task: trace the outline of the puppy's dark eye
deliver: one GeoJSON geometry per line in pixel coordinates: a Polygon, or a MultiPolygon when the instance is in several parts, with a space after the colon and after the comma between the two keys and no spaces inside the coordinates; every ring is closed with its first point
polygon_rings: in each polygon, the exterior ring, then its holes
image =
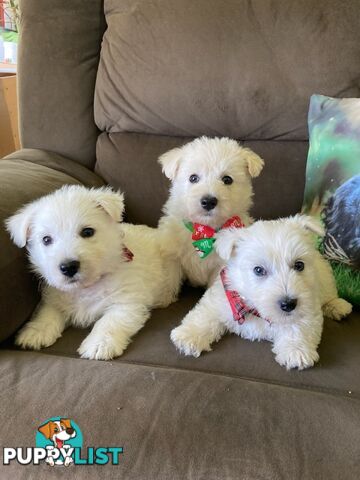
{"type": "Polygon", "coordinates": [[[222,177],[222,180],[225,185],[230,185],[234,182],[233,181],[232,177],[225,175],[227,176],[222,177]]]}
{"type": "Polygon", "coordinates": [[[91,227],[85,227],[87,228],[83,228],[80,233],[81,237],[85,238],[89,238],[95,235],[95,229],[91,227]]]}
{"type": "Polygon", "coordinates": [[[255,266],[253,270],[255,275],[258,276],[266,276],[267,274],[267,272],[264,267],[260,266],[255,266]]]}
{"type": "Polygon", "coordinates": [[[58,433],[59,432],[58,428],[54,428],[54,433],[58,433]]]}
{"type": "Polygon", "coordinates": [[[52,237],[47,235],[48,236],[44,236],[42,239],[43,244],[46,246],[50,245],[53,241],[52,237]]]}
{"type": "Polygon", "coordinates": [[[293,267],[295,271],[299,271],[299,272],[303,271],[305,266],[303,261],[297,261],[295,262],[293,267]]]}
{"type": "Polygon", "coordinates": [[[200,179],[198,175],[196,174],[192,174],[189,178],[190,183],[198,183],[200,179]]]}

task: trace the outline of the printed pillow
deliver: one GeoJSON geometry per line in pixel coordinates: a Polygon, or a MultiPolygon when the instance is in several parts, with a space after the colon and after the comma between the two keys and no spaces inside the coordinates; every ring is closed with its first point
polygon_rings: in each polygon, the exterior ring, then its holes
{"type": "Polygon", "coordinates": [[[354,98],[337,99],[320,95],[313,95],[311,98],[308,119],[310,145],[308,154],[303,212],[320,217],[324,223],[326,234],[320,244],[320,248],[326,258],[330,260],[335,275],[340,296],[348,300],[355,305],[360,305],[360,99],[354,98]]]}

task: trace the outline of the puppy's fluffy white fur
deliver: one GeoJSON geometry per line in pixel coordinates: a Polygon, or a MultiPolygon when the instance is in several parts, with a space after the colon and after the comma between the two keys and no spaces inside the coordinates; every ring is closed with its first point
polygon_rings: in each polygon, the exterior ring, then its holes
{"type": "Polygon", "coordinates": [[[220,228],[229,218],[235,215],[239,216],[245,225],[250,224],[249,211],[252,204],[253,193],[251,179],[259,175],[263,167],[264,161],[250,149],[241,147],[236,141],[228,138],[213,138],[201,137],[179,148],[175,148],[161,156],[159,160],[165,175],[172,181],[169,198],[163,209],[164,215],[159,222],[159,228],[164,235],[164,247],[172,255],[177,258],[182,268],[183,275],[193,286],[206,286],[211,283],[223,262],[215,251],[201,260],[192,245],[191,234],[184,226],[184,220],[208,225],[216,229],[220,228]],[[218,201],[217,206],[208,212],[201,205],[201,199],[208,195],[216,197],[218,201]],[[232,184],[226,185],[222,179],[227,175],[233,180],[232,184]],[[198,175],[198,183],[191,183],[189,178],[193,175],[198,175]]]}
{"type": "Polygon", "coordinates": [[[81,327],[87,327],[95,323],[91,332],[82,343],[78,351],[83,358],[106,360],[121,355],[129,343],[132,336],[142,328],[149,316],[151,308],[166,306],[176,298],[179,281],[177,270],[160,253],[159,234],[156,229],[120,223],[124,208],[123,196],[107,188],[89,190],[80,186],[67,186],[24,207],[7,221],[7,227],[15,244],[21,247],[27,246],[29,257],[34,269],[44,280],[41,303],[34,315],[17,336],[16,343],[23,348],[38,349],[52,345],[59,338],[66,327],[71,324],[81,327]],[[79,272],[71,278],[64,276],[59,267],[62,263],[71,260],[80,262],[79,272]],[[82,229],[90,227],[96,231],[90,238],[82,238],[82,229]],[[134,255],[133,260],[128,262],[123,247],[128,248],[134,255]],[[51,243],[44,245],[43,237],[51,237],[51,243]]]}
{"type": "Polygon", "coordinates": [[[212,342],[218,341],[227,330],[252,341],[264,339],[273,342],[273,351],[276,356],[276,361],[288,369],[293,368],[303,369],[312,366],[319,358],[317,348],[321,338],[323,323],[323,315],[339,320],[351,312],[351,305],[338,297],[331,267],[316,249],[311,233],[323,233],[319,224],[309,217],[297,216],[291,218],[274,221],[260,221],[245,229],[219,232],[216,244],[217,252],[227,263],[228,278],[232,289],[238,292],[250,308],[255,308],[262,318],[247,313],[244,324],[235,321],[219,275],[200,301],[187,315],[180,326],[171,331],[171,339],[178,349],[186,355],[199,356],[202,351],[210,351],[212,342]],[[297,307],[287,314],[280,307],[281,300],[287,297],[297,300],[297,307]],[[253,270],[258,265],[265,269],[266,274],[258,277],[253,270]],[[294,263],[301,260],[304,264],[304,271],[295,271],[294,263]]]}

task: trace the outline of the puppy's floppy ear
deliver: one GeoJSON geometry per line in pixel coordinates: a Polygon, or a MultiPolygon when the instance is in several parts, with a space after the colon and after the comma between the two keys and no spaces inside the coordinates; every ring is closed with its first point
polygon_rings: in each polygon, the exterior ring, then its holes
{"type": "Polygon", "coordinates": [[[50,437],[51,432],[50,431],[50,425],[51,421],[50,421],[45,424],[39,427],[38,430],[41,433],[45,436],[45,438],[49,439],[50,437]]]}
{"type": "Polygon", "coordinates": [[[320,221],[313,217],[307,215],[303,215],[299,214],[293,217],[293,220],[298,224],[310,232],[320,236],[324,238],[325,232],[324,228],[320,221]]]}
{"type": "Polygon", "coordinates": [[[113,191],[110,187],[105,187],[97,189],[92,189],[91,192],[95,200],[102,209],[111,216],[111,218],[117,222],[121,222],[124,211],[124,197],[122,193],[113,191]]]}
{"type": "Polygon", "coordinates": [[[163,172],[169,180],[174,180],[177,173],[182,156],[182,148],[175,148],[171,150],[160,156],[158,160],[162,167],[163,172]]]}
{"type": "Polygon", "coordinates": [[[6,229],[10,234],[11,238],[16,245],[21,248],[25,246],[29,237],[30,233],[30,227],[33,216],[37,207],[37,201],[26,205],[22,208],[12,216],[8,218],[5,222],[6,229]]]}
{"type": "Polygon", "coordinates": [[[264,162],[263,159],[254,152],[251,149],[247,148],[240,147],[243,155],[247,164],[248,171],[251,177],[255,177],[259,176],[264,166],[264,162]]]}
{"type": "Polygon", "coordinates": [[[228,228],[230,229],[225,229],[216,234],[216,238],[215,247],[216,251],[221,258],[227,261],[230,259],[235,249],[236,245],[239,241],[243,239],[244,229],[234,228],[228,228]]]}
{"type": "Polygon", "coordinates": [[[71,428],[71,420],[69,419],[62,418],[61,417],[60,422],[64,424],[66,428],[71,428]]]}

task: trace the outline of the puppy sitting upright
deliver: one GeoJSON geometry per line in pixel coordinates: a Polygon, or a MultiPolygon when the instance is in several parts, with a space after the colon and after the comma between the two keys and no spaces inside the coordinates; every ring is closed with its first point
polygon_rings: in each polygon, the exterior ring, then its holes
{"type": "Polygon", "coordinates": [[[45,281],[40,305],[30,321],[25,325],[16,338],[16,343],[23,348],[38,349],[52,345],[58,339],[68,324],[85,327],[95,324],[91,332],[82,343],[78,351],[83,358],[106,360],[121,355],[135,333],[142,328],[150,314],[150,308],[165,307],[175,299],[179,282],[176,269],[171,268],[161,255],[157,229],[120,223],[124,209],[123,196],[106,188],[89,190],[80,186],[66,186],[53,193],[27,205],[7,221],[7,227],[15,244],[20,247],[27,246],[32,267],[45,281]]]}
{"type": "Polygon", "coordinates": [[[311,233],[323,234],[320,226],[311,217],[297,216],[292,218],[269,221],[258,221],[248,228],[240,230],[229,230],[219,233],[216,243],[218,254],[228,262],[201,300],[187,315],[180,326],[171,331],[171,339],[178,349],[187,355],[199,356],[202,351],[209,351],[213,342],[218,341],[227,330],[250,340],[268,340],[272,342],[277,362],[288,369],[293,368],[303,369],[312,366],[319,358],[317,349],[321,336],[323,324],[323,314],[338,321],[350,313],[352,308],[348,302],[338,297],[334,278],[330,266],[315,247],[311,233]]]}
{"type": "Polygon", "coordinates": [[[259,175],[263,167],[264,161],[249,149],[241,147],[236,141],[226,138],[213,138],[201,137],[180,148],[176,148],[166,153],[159,158],[164,173],[172,182],[169,199],[164,207],[164,215],[159,222],[159,229],[164,235],[165,249],[178,259],[182,267],[183,275],[193,286],[208,286],[223,262],[213,249],[215,233],[220,229],[247,226],[249,222],[249,210],[252,204],[252,189],[251,178],[259,175]]]}

